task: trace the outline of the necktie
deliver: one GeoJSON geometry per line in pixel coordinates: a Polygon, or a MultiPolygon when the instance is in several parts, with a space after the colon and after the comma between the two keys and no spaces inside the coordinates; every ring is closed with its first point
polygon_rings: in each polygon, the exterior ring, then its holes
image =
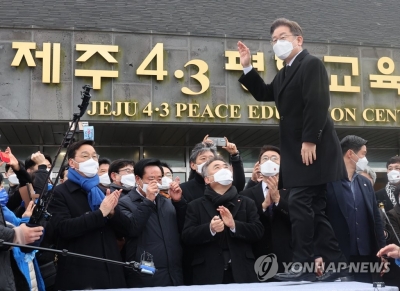
{"type": "Polygon", "coordinates": [[[290,70],[290,66],[286,65],[285,68],[285,79],[288,74],[289,74],[290,70]]]}
{"type": "MultiPolygon", "coordinates": [[[[266,211],[267,211],[269,216],[272,218],[273,214],[273,204],[275,203],[271,202],[272,203],[268,206],[266,211]]],[[[269,196],[268,191],[268,185],[265,189],[265,193],[266,193],[265,197],[267,197],[268,194],[269,196]]]]}

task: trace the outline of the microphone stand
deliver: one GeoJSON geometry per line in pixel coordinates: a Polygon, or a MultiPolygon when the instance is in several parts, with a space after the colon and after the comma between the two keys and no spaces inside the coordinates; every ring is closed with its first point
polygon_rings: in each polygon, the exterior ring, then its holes
{"type": "Polygon", "coordinates": [[[61,250],[46,248],[27,245],[23,245],[14,243],[5,242],[4,240],[0,239],[0,247],[4,246],[2,245],[13,247],[21,247],[34,250],[46,251],[55,253],[64,256],[68,256],[68,255],[81,258],[113,264],[117,265],[121,265],[127,268],[131,268],[139,271],[142,273],[150,275],[154,275],[156,270],[154,267],[150,266],[147,262],[141,263],[133,261],[129,262],[121,262],[102,258],[85,255],[77,253],[71,252],[65,249],[61,250]]]}
{"type": "MultiPolygon", "coordinates": [[[[89,104],[89,101],[91,97],[90,92],[91,88],[88,84],[83,86],[84,91],[81,91],[82,103],[77,107],[80,109],[79,113],[73,113],[73,120],[71,123],[57,152],[52,165],[49,171],[45,180],[45,184],[42,189],[42,191],[37,201],[36,205],[30,218],[30,220],[27,226],[31,226],[44,225],[44,222],[49,220],[52,215],[47,211],[49,204],[52,199],[54,191],[54,186],[51,190],[47,191],[47,182],[49,179],[50,175],[54,168],[58,157],[61,151],[62,147],[66,147],[67,149],[61,164],[62,166],[65,162],[68,154],[69,148],[72,142],[78,126],[80,119],[84,114],[89,104]]],[[[57,185],[61,172],[59,171],[57,175],[55,180],[54,185],[57,185]]]]}
{"type": "Polygon", "coordinates": [[[387,215],[384,209],[384,205],[383,203],[379,203],[379,207],[384,214],[385,217],[393,232],[393,233],[395,236],[397,240],[400,246],[400,240],[396,232],[387,215]]]}

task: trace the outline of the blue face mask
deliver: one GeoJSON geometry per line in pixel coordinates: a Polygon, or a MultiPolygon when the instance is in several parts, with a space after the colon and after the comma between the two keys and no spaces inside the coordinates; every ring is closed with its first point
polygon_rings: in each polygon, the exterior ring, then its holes
{"type": "Polygon", "coordinates": [[[0,205],[2,206],[6,206],[7,203],[9,199],[8,193],[4,190],[6,189],[1,189],[0,192],[0,205]]]}

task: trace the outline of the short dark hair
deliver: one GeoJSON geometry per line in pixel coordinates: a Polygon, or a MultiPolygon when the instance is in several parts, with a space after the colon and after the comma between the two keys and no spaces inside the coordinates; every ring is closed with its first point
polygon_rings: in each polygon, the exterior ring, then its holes
{"type": "Polygon", "coordinates": [[[262,155],[267,151],[272,151],[277,152],[280,156],[280,149],[278,147],[271,145],[264,145],[261,149],[259,155],[258,160],[260,163],[262,155]]]}
{"type": "Polygon", "coordinates": [[[169,165],[165,162],[160,162],[161,166],[164,167],[168,168],[170,171],[172,175],[173,173],[173,171],[169,165]]]}
{"type": "Polygon", "coordinates": [[[388,166],[391,164],[398,164],[396,163],[400,164],[400,157],[398,156],[394,156],[390,158],[386,164],[386,168],[388,169],[388,166]]]}
{"type": "Polygon", "coordinates": [[[133,166],[134,168],[135,164],[134,161],[126,159],[118,159],[114,161],[110,164],[108,171],[108,174],[111,180],[111,173],[114,173],[112,172],[118,173],[120,169],[125,167],[129,165],[133,166]]]}
{"type": "MultiPolygon", "coordinates": [[[[25,169],[24,163],[22,161],[18,160],[19,166],[21,169],[25,169]]],[[[8,164],[6,164],[5,167],[5,172],[9,172],[7,171],[12,167],[8,164]]]]}
{"type": "Polygon", "coordinates": [[[44,156],[46,160],[47,159],[48,160],[51,165],[52,163],[52,157],[51,159],[50,155],[45,154],[44,156]]]}
{"type": "Polygon", "coordinates": [[[106,164],[110,165],[111,164],[111,160],[107,158],[102,158],[98,160],[99,166],[104,165],[102,164],[106,164]]]}
{"type": "Polygon", "coordinates": [[[74,142],[70,147],[68,153],[68,159],[72,159],[75,158],[76,152],[81,146],[85,145],[89,145],[94,147],[95,143],[94,141],[90,140],[82,140],[80,141],[74,142]]]}
{"type": "Polygon", "coordinates": [[[26,170],[30,169],[30,168],[35,166],[36,164],[31,158],[27,158],[25,161],[24,165],[26,170]]]}
{"type": "Polygon", "coordinates": [[[297,22],[289,20],[285,18],[278,18],[272,23],[270,29],[270,33],[271,35],[274,33],[275,29],[281,26],[287,26],[290,30],[291,33],[295,36],[303,36],[303,32],[301,27],[300,26],[297,22]]]}
{"type": "Polygon", "coordinates": [[[228,162],[221,157],[219,156],[217,156],[207,161],[202,168],[202,176],[204,177],[208,176],[208,167],[212,162],[217,161],[222,161],[226,163],[226,164],[230,164],[228,162]]]}
{"type": "Polygon", "coordinates": [[[358,136],[354,135],[348,135],[342,139],[340,143],[341,145],[342,150],[342,154],[345,155],[348,150],[352,150],[357,154],[363,146],[367,144],[368,141],[358,136]]]}
{"type": "Polygon", "coordinates": [[[162,175],[163,176],[164,176],[164,172],[162,167],[161,164],[160,160],[151,158],[147,159],[144,159],[140,160],[135,164],[134,169],[134,174],[142,178],[145,172],[145,168],[149,166],[156,166],[160,168],[162,175]]]}
{"type": "Polygon", "coordinates": [[[60,176],[59,174],[60,179],[64,179],[65,178],[64,173],[65,175],[65,171],[69,169],[69,165],[67,164],[63,165],[62,168],[61,166],[59,170],[60,172],[60,176]]]}

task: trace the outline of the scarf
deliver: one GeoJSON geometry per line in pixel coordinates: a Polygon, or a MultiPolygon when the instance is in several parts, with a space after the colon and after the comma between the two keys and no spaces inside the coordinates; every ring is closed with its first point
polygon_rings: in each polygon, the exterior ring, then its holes
{"type": "Polygon", "coordinates": [[[217,193],[208,185],[206,185],[204,196],[206,197],[206,199],[210,200],[215,208],[217,208],[220,206],[224,206],[230,210],[231,212],[235,205],[231,201],[236,198],[238,194],[235,186],[231,186],[231,188],[229,188],[227,192],[226,192],[222,195],[217,193]]]}
{"type": "Polygon", "coordinates": [[[68,172],[68,180],[70,180],[74,183],[80,185],[82,189],[84,189],[88,194],[88,202],[91,209],[93,211],[97,210],[105,197],[104,193],[101,190],[98,186],[99,182],[99,176],[97,175],[91,178],[85,177],[79,174],[76,170],[72,169],[71,168],[68,172]]]}
{"type": "MultiPolygon", "coordinates": [[[[204,194],[205,198],[209,200],[213,205],[216,209],[220,206],[225,206],[231,213],[235,205],[232,201],[233,199],[237,199],[238,194],[235,186],[231,186],[223,195],[217,193],[208,185],[206,185],[205,193],[204,194]]],[[[229,249],[228,240],[227,236],[229,235],[229,230],[225,227],[224,231],[216,234],[215,236],[217,240],[220,247],[221,247],[224,260],[224,267],[226,268],[231,260],[230,250],[229,249]]]]}
{"type": "Polygon", "coordinates": [[[394,192],[396,188],[397,187],[389,183],[388,182],[385,188],[388,196],[394,207],[397,204],[396,199],[395,195],[394,197],[394,192]]]}

